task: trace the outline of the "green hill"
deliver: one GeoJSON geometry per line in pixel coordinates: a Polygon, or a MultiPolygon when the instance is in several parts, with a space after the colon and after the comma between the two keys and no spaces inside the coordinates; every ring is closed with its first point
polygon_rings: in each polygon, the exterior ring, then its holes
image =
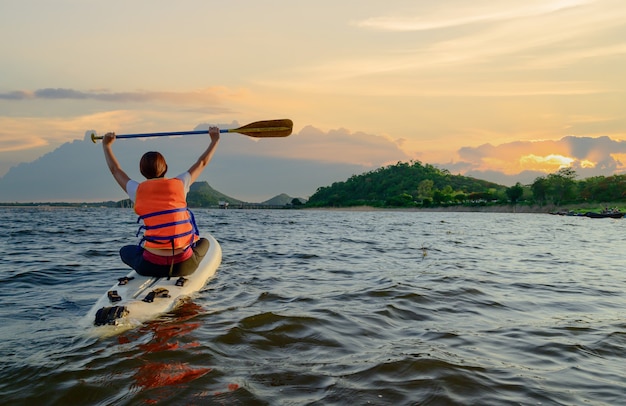
{"type": "Polygon", "coordinates": [[[455,202],[466,201],[489,201],[495,199],[498,194],[502,195],[507,187],[490,182],[460,175],[452,175],[446,170],[442,170],[428,164],[424,165],[418,161],[413,161],[408,163],[398,162],[397,164],[384,167],[359,175],[355,175],[343,182],[338,182],[326,187],[321,187],[312,195],[307,203],[307,207],[342,207],[367,205],[377,207],[389,206],[404,207],[417,206],[426,207],[432,204],[438,205],[455,202]]]}
{"type": "Polygon", "coordinates": [[[205,180],[201,182],[193,182],[187,195],[187,202],[189,207],[204,207],[217,206],[221,202],[227,202],[231,205],[244,202],[226,195],[212,188],[205,180]]]}
{"type": "MultiPolygon", "coordinates": [[[[292,202],[294,198],[284,193],[282,193],[262,203],[262,204],[267,205],[287,205],[292,204],[292,202]]],[[[297,198],[301,201],[300,202],[304,203],[305,199],[301,198],[297,198]]]]}

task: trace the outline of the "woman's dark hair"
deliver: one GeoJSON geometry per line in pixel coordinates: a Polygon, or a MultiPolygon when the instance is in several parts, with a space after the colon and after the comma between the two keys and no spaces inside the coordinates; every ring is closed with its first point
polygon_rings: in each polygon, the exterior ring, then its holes
{"type": "Polygon", "coordinates": [[[152,151],[145,153],[142,157],[140,161],[140,171],[143,176],[147,179],[160,178],[164,176],[167,170],[167,165],[164,157],[158,152],[152,151]]]}

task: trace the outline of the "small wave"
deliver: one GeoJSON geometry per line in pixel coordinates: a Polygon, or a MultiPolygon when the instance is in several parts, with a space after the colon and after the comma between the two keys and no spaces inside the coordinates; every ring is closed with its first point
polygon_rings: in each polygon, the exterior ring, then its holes
{"type": "Polygon", "coordinates": [[[317,318],[306,316],[284,316],[270,312],[252,315],[241,320],[236,327],[231,328],[227,333],[218,338],[218,342],[229,345],[252,344],[259,350],[271,350],[277,348],[282,348],[286,350],[291,347],[303,349],[308,348],[318,350],[323,347],[337,347],[342,346],[335,340],[331,339],[318,331],[325,323],[317,318]]]}
{"type": "Polygon", "coordinates": [[[63,267],[55,267],[30,271],[20,272],[4,279],[4,283],[17,285],[40,286],[53,286],[67,283],[71,278],[74,272],[73,268],[80,267],[80,264],[70,264],[63,267]]]}
{"type": "Polygon", "coordinates": [[[105,257],[109,258],[114,255],[118,255],[118,250],[101,250],[89,249],[82,253],[82,257],[91,258],[105,257]]]}
{"type": "Polygon", "coordinates": [[[434,358],[425,354],[377,363],[366,363],[365,368],[359,369],[356,363],[351,369],[357,369],[344,374],[334,384],[326,397],[321,401],[335,404],[339,399],[350,399],[353,404],[386,404],[390,405],[427,404],[472,404],[469,400],[474,396],[478,399],[484,400],[484,393],[490,389],[485,383],[474,377],[484,372],[482,368],[464,365],[463,363],[453,363],[434,358]]]}
{"type": "Polygon", "coordinates": [[[416,321],[414,322],[430,320],[433,318],[428,315],[428,311],[410,306],[404,306],[396,302],[397,303],[387,305],[384,310],[380,310],[375,313],[386,319],[392,320],[405,321],[416,321]]]}

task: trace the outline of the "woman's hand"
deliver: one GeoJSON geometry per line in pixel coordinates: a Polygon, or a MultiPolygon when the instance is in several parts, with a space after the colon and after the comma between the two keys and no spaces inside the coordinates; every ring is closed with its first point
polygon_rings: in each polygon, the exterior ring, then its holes
{"type": "Polygon", "coordinates": [[[112,150],[111,145],[115,140],[116,136],[114,132],[109,132],[103,136],[102,142],[105,160],[110,171],[120,187],[126,192],[126,185],[130,179],[126,173],[122,169],[112,150]]]}
{"type": "Polygon", "coordinates": [[[209,128],[209,134],[213,143],[217,142],[220,138],[220,131],[218,127],[212,126],[210,127],[209,128]]]}
{"type": "Polygon", "coordinates": [[[107,146],[112,144],[115,140],[116,139],[116,135],[114,132],[110,132],[105,134],[102,140],[103,144],[103,146],[107,146]]]}
{"type": "Polygon", "coordinates": [[[190,168],[188,171],[190,175],[190,183],[192,184],[198,177],[211,160],[216,149],[220,138],[220,132],[218,127],[212,126],[208,128],[211,139],[211,143],[204,152],[198,159],[190,168]]]}

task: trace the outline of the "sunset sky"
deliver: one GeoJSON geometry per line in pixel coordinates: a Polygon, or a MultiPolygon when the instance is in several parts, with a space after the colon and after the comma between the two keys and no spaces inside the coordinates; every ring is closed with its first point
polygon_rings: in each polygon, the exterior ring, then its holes
{"type": "Polygon", "coordinates": [[[278,143],[257,153],[312,161],[380,165],[410,160],[445,165],[454,173],[500,173],[511,176],[530,169],[551,173],[568,164],[587,175],[622,173],[626,170],[626,8],[624,0],[443,0],[247,1],[73,0],[0,0],[0,178],[18,163],[29,162],[69,141],[82,139],[86,131],[126,133],[189,130],[199,125],[287,118],[294,120],[294,137],[308,135],[305,143],[278,143]]]}

